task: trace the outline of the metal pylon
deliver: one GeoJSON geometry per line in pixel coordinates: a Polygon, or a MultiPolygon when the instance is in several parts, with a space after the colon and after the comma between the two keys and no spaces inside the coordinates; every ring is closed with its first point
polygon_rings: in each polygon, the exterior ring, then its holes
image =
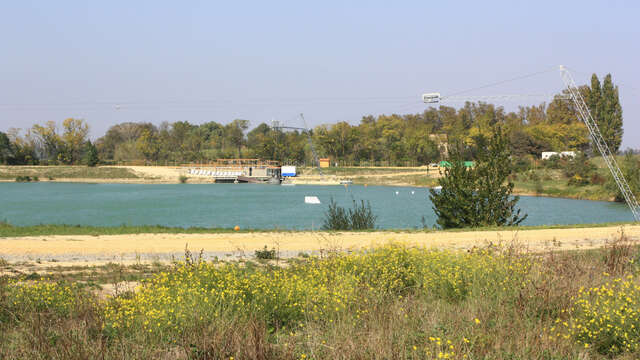
{"type": "Polygon", "coordinates": [[[560,65],[559,69],[562,78],[578,111],[578,115],[586,125],[592,139],[606,163],[616,183],[632,213],[636,221],[640,223],[640,206],[635,196],[631,190],[623,174],[602,135],[572,77],[566,67],[560,65]]]}

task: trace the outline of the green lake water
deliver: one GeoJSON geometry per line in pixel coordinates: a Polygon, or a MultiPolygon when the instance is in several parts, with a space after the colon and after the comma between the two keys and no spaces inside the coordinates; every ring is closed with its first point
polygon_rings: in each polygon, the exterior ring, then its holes
{"type": "MultiPolygon", "coordinates": [[[[377,227],[385,229],[410,229],[422,227],[422,216],[429,227],[435,224],[435,215],[426,188],[373,186],[287,186],[252,184],[186,184],[164,185],[55,183],[38,183],[0,183],[0,220],[16,225],[57,224],[73,224],[102,226],[135,225],[160,225],[174,227],[232,227],[237,225],[243,228],[266,229],[317,229],[321,226],[328,203],[332,197],[341,205],[350,207],[352,198],[368,200],[378,218],[377,227]],[[304,203],[305,196],[317,196],[323,204],[313,205],[304,203]]],[[[617,203],[538,197],[521,197],[519,208],[530,215],[524,224],[531,225],[594,223],[632,221],[631,213],[625,205],[617,203]]]]}

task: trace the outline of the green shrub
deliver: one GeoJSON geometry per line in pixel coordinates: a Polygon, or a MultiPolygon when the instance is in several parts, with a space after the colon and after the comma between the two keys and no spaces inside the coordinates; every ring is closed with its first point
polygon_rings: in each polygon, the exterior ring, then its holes
{"type": "Polygon", "coordinates": [[[525,172],[531,169],[531,162],[529,158],[523,157],[519,157],[514,161],[513,166],[514,172],[518,173],[525,172]]]}
{"type": "Polygon", "coordinates": [[[255,251],[255,256],[257,259],[270,260],[276,259],[276,251],[273,247],[270,251],[265,244],[264,249],[255,251]]]}
{"type": "MultiPolygon", "coordinates": [[[[628,184],[631,191],[638,197],[640,197],[640,160],[631,151],[627,151],[623,159],[620,163],[621,170],[628,184]]],[[[606,187],[611,193],[615,194],[615,200],[619,202],[623,202],[625,201],[624,197],[611,174],[608,174],[608,178],[606,182],[606,187]]]]}
{"type": "Polygon", "coordinates": [[[551,169],[561,169],[565,167],[567,162],[565,157],[562,157],[558,155],[553,155],[550,157],[542,161],[542,165],[544,168],[551,169]]]}
{"type": "Polygon", "coordinates": [[[364,200],[361,200],[359,205],[355,199],[352,199],[353,205],[352,209],[346,209],[337,205],[337,204],[332,197],[329,205],[322,228],[326,230],[363,230],[375,228],[375,224],[377,216],[373,214],[370,203],[368,201],[365,206],[364,200]]]}
{"type": "Polygon", "coordinates": [[[596,166],[591,163],[584,153],[580,153],[579,155],[567,161],[566,166],[564,170],[565,174],[569,179],[568,184],[571,185],[576,185],[580,186],[589,184],[589,181],[596,171],[596,166]]]}
{"type": "Polygon", "coordinates": [[[575,186],[582,186],[587,185],[589,184],[589,180],[586,178],[581,177],[579,174],[574,174],[568,181],[568,185],[575,186]]]}
{"type": "Polygon", "coordinates": [[[371,229],[375,228],[375,222],[378,217],[374,215],[368,200],[366,206],[365,205],[364,200],[360,200],[360,205],[353,199],[353,208],[348,210],[351,227],[352,230],[362,230],[371,229]]]}
{"type": "Polygon", "coordinates": [[[181,184],[184,184],[188,181],[188,177],[184,175],[180,175],[178,179],[181,184]]]}
{"type": "Polygon", "coordinates": [[[326,230],[346,230],[350,229],[350,224],[348,216],[346,210],[342,207],[338,206],[332,197],[330,201],[327,212],[325,214],[325,219],[322,228],[326,230]]]}

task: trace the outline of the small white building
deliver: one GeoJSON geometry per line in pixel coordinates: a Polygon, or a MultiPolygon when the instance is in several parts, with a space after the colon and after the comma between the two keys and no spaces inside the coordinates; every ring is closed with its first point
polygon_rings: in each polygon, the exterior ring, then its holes
{"type": "Polygon", "coordinates": [[[552,157],[553,156],[565,157],[570,158],[575,158],[577,154],[573,151],[565,151],[561,152],[542,152],[541,157],[542,160],[546,160],[552,157]]]}
{"type": "Polygon", "coordinates": [[[281,175],[284,177],[294,177],[297,175],[296,170],[296,166],[282,166],[281,169],[281,175]]]}

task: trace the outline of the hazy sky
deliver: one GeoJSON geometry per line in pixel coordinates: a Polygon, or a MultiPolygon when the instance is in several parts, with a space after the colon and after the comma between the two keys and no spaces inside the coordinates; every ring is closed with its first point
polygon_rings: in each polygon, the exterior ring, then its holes
{"type": "MultiPolygon", "coordinates": [[[[640,2],[636,1],[378,1],[113,1],[0,1],[0,132],[12,127],[24,128],[53,119],[60,123],[65,117],[80,117],[90,122],[92,139],[102,135],[112,124],[127,121],[171,122],[181,120],[197,123],[212,121],[227,123],[235,118],[250,119],[252,126],[275,118],[290,125],[302,126],[296,115],[303,112],[310,125],[348,121],[356,125],[364,114],[420,112],[424,109],[419,96],[424,92],[438,91],[445,95],[534,72],[552,70],[541,75],[467,93],[468,95],[551,94],[560,90],[563,84],[553,67],[563,63],[572,70],[578,84],[586,83],[593,72],[601,76],[609,72],[620,87],[625,129],[623,146],[640,147],[640,2]]],[[[519,103],[495,101],[509,110],[519,103]]]]}

